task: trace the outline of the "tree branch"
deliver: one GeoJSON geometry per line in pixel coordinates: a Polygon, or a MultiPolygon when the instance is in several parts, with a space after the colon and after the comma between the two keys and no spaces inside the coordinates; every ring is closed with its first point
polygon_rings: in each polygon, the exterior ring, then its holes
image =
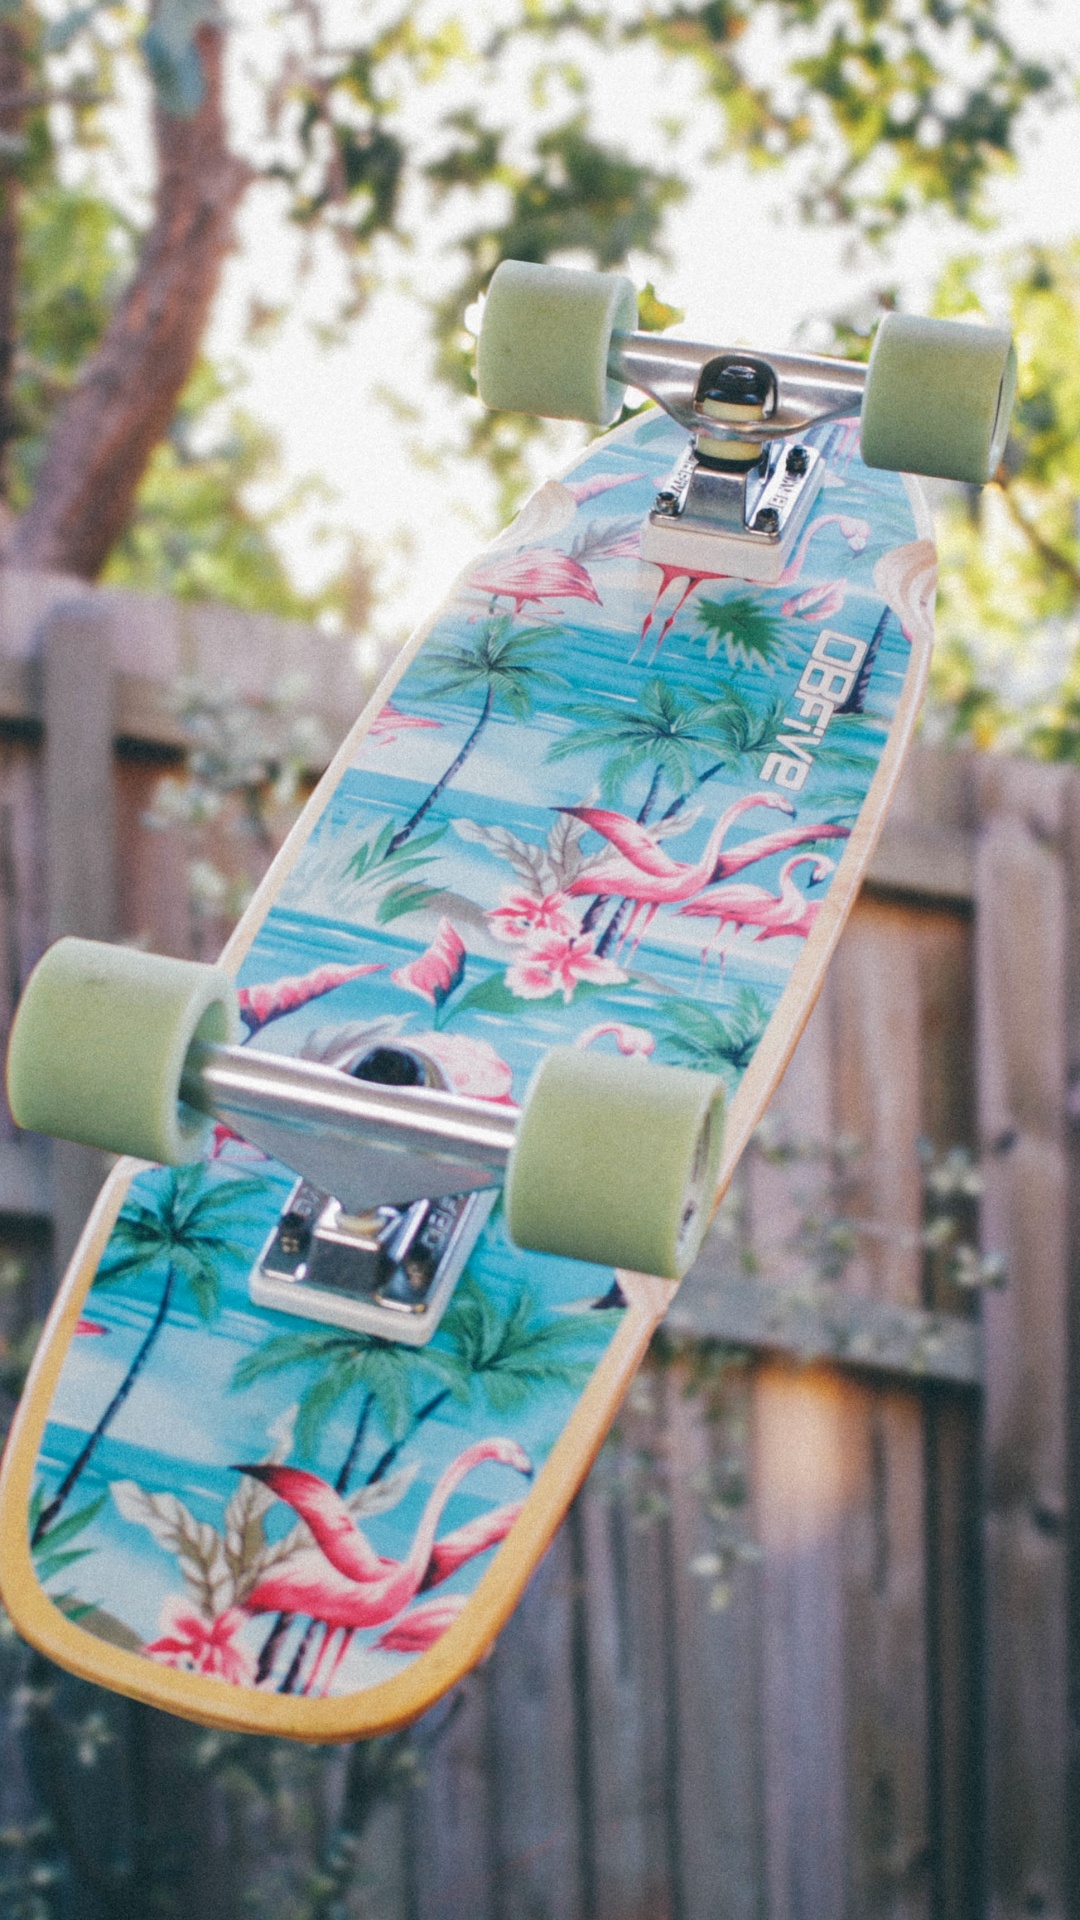
{"type": "Polygon", "coordinates": [[[0,85],[0,116],[26,113],[57,105],[71,105],[77,107],[90,107],[105,104],[110,96],[76,84],[69,88],[54,89],[46,88],[20,88],[3,81],[0,85]]]}
{"type": "Polygon", "coordinates": [[[1035,552],[1052,570],[1064,575],[1075,593],[1080,597],[1080,569],[1061,551],[1045,538],[1020,507],[1008,479],[999,473],[998,477],[1006,507],[1011,519],[1027,540],[1035,552]]]}
{"type": "Polygon", "coordinates": [[[8,561],[13,565],[95,577],[131,518],[136,492],[154,448],[167,430],[180,395],[194,367],[233,232],[234,212],[253,175],[252,170],[229,151],[222,102],[222,29],[204,24],[195,35],[206,90],[199,111],[185,118],[154,108],[159,181],[156,209],[133,280],[53,427],[33,500],[14,532],[8,561]]]}

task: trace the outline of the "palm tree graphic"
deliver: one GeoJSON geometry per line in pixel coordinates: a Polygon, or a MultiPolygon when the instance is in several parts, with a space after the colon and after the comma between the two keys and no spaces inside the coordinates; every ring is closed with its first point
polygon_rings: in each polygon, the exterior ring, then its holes
{"type": "Polygon", "coordinates": [[[561,684],[558,676],[541,665],[535,655],[544,642],[558,637],[560,629],[546,624],[514,633],[512,614],[488,616],[472,639],[435,645],[425,663],[424,681],[431,694],[454,698],[482,692],[481,711],[455,758],[409,819],[395,832],[386,849],[387,858],[395,854],[408,840],[470,756],[499,701],[518,722],[528,718],[536,691],[561,684]]]}
{"type": "MultiPolygon", "coordinates": [[[[692,794],[723,772],[733,771],[748,755],[768,752],[780,727],[784,705],[778,698],[758,712],[732,687],[722,681],[716,693],[680,692],[660,677],[645,683],[635,707],[616,708],[609,700],[582,701],[574,709],[579,725],[550,749],[549,758],[558,761],[580,753],[601,751],[607,755],[601,773],[601,790],[606,798],[616,798],[626,783],[647,769],[650,774],[649,787],[635,817],[640,825],[649,821],[664,782],[674,795],[659,818],[665,822],[682,812],[692,794]],[[703,771],[698,770],[702,752],[712,755],[703,771]]],[[[597,943],[597,953],[607,954],[620,931],[627,909],[623,900],[615,908],[597,943]]],[[[582,920],[582,931],[591,931],[604,907],[604,896],[596,897],[582,920]]]]}
{"type": "Polygon", "coordinates": [[[262,1180],[235,1176],[209,1178],[201,1164],[167,1171],[152,1204],[131,1197],[119,1215],[105,1259],[95,1279],[94,1289],[109,1289],[162,1270],[164,1279],[151,1322],[120,1384],[50,1501],[43,1507],[33,1527],[31,1543],[35,1547],[45,1538],[141,1373],[166,1322],[178,1285],[185,1285],[204,1324],[214,1319],[220,1307],[220,1271],[224,1261],[249,1259],[251,1250],[227,1233],[241,1205],[266,1190],[262,1180]]]}
{"type": "Polygon", "coordinates": [[[610,699],[581,700],[574,704],[575,729],[552,745],[547,758],[557,762],[579,754],[600,752],[605,755],[601,776],[601,791],[606,799],[614,799],[628,782],[646,770],[650,775],[647,791],[635,818],[642,824],[649,819],[663,780],[680,797],[694,782],[696,749],[717,743],[712,711],[716,703],[684,695],[659,676],[644,684],[635,707],[617,705],[610,699]]]}
{"type": "Polygon", "coordinates": [[[775,617],[752,596],[738,595],[719,600],[701,599],[695,613],[706,634],[706,655],[711,658],[722,645],[732,667],[760,668],[771,674],[775,665],[786,662],[786,647],[782,629],[775,617]]]}
{"type": "Polygon", "coordinates": [[[768,1010],[758,995],[750,988],[740,987],[725,1017],[696,1001],[675,1001],[668,1009],[670,1029],[661,1042],[663,1056],[677,1064],[723,1076],[730,1087],[747,1069],[768,1024],[768,1010]]]}

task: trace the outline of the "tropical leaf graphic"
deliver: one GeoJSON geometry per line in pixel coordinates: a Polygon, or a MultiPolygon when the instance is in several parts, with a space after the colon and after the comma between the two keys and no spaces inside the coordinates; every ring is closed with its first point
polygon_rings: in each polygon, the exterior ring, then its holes
{"type": "Polygon", "coordinates": [[[211,1524],[197,1521],[179,1497],[168,1492],[150,1493],[131,1480],[111,1483],[112,1498],[123,1518],[146,1528],[163,1549],[173,1555],[204,1619],[214,1619],[235,1601],[235,1584],[222,1537],[211,1524]]]}
{"type": "Polygon", "coordinates": [[[226,1506],[222,1550],[232,1583],[232,1602],[253,1586],[255,1575],[261,1571],[266,1558],[265,1513],[273,1503],[273,1496],[265,1484],[251,1476],[241,1474],[237,1487],[226,1506]]]}
{"type": "MultiPolygon", "coordinates": [[[[87,1546],[74,1547],[70,1544],[92,1523],[107,1502],[108,1494],[103,1493],[57,1523],[38,1542],[33,1551],[36,1571],[43,1585],[69,1566],[88,1556],[94,1550],[87,1546]]],[[[31,1536],[45,1504],[45,1489],[39,1486],[34,1489],[28,1517],[31,1536]]]]}
{"type": "Polygon", "coordinates": [[[694,1001],[686,1000],[671,1002],[664,1010],[671,1027],[660,1043],[663,1056],[673,1063],[724,1075],[729,1081],[746,1070],[767,1027],[769,1014],[765,1004],[752,989],[744,986],[738,989],[734,1007],[721,1013],[694,1001]]]}
{"type": "Polygon", "coordinates": [[[588,864],[580,850],[580,842],[586,830],[584,823],[571,815],[560,812],[543,845],[525,841],[508,829],[463,818],[453,821],[454,830],[462,840],[482,845],[509,864],[535,899],[563,890],[588,864]]]}
{"type": "Polygon", "coordinates": [[[421,1461],[415,1460],[385,1476],[379,1481],[362,1486],[345,1498],[345,1504],[355,1519],[368,1518],[392,1510],[405,1496],[419,1472],[421,1461]]]}
{"type": "Polygon", "coordinates": [[[735,595],[719,601],[701,599],[696,609],[698,619],[706,634],[706,656],[712,658],[722,646],[732,667],[757,667],[771,674],[776,666],[786,663],[786,650],[782,626],[752,595],[735,595]]]}

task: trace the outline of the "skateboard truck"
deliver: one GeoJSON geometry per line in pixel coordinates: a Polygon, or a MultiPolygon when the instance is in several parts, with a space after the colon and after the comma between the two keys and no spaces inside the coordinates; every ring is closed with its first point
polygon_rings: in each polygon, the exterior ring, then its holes
{"type": "Polygon", "coordinates": [[[410,1062],[408,1054],[382,1046],[352,1071],[244,1048],[194,1043],[186,1056],[180,1093],[187,1104],[212,1115],[301,1174],[250,1275],[249,1288],[256,1304],[410,1345],[425,1345],[435,1331],[471,1252],[495,1204],[515,1137],[516,1108],[465,1099],[440,1088],[396,1084],[396,1073],[410,1062]]]}
{"type": "Polygon", "coordinates": [[[776,582],[825,478],[825,458],[809,436],[811,431],[858,411],[865,383],[864,366],[791,354],[760,356],[737,350],[722,351],[653,335],[614,334],[608,356],[609,377],[652,396],[693,437],[658,492],[642,530],[641,552],[646,561],[732,575],[765,585],[776,582]]]}
{"type": "MultiPolygon", "coordinates": [[[[350,1072],[322,1063],[196,1040],[186,1050],[179,1095],[188,1106],[215,1118],[301,1175],[249,1278],[255,1304],[411,1345],[425,1345],[439,1324],[464,1266],[507,1180],[522,1133],[523,1108],[464,1096],[442,1087],[401,1083],[397,1075],[412,1064],[408,1050],[381,1046],[350,1072]]],[[[708,1212],[708,1128],[704,1128],[691,1178],[691,1205],[708,1212]]],[[[577,1055],[578,1069],[594,1076],[598,1066],[626,1066],[577,1055]]],[[[672,1069],[644,1068],[646,1075],[662,1077],[672,1069]]]]}
{"type": "Polygon", "coordinates": [[[893,313],[882,317],[868,364],[800,354],[726,349],[636,331],[637,297],[632,282],[619,274],[599,274],[506,260],[496,270],[486,295],[476,357],[479,396],[488,407],[610,425],[620,413],[627,386],[648,395],[690,435],[690,442],[655,498],[642,528],[641,557],[689,573],[726,574],[764,585],[776,585],[825,477],[822,430],[858,415],[861,457],[866,465],[982,485],[995,474],[1003,453],[1016,383],[1016,356],[1007,330],[893,313]]]}
{"type": "Polygon", "coordinates": [[[564,1047],[551,1048],[534,1071],[520,1106],[462,1095],[442,1085],[409,1084],[439,1072],[410,1047],[378,1045],[338,1066],[233,1044],[240,1022],[234,981],[220,968],[68,937],[48,948],[27,983],[12,1029],[7,1078],[11,1114],[24,1127],[165,1164],[181,1164],[205,1153],[210,1117],[292,1169],[297,1181],[250,1280],[256,1302],[416,1346],[428,1340],[502,1188],[509,1236],[519,1247],[679,1279],[697,1253],[715,1198],[723,1130],[723,1083],[705,1073],[564,1047]]]}
{"type": "Polygon", "coordinates": [[[249,1289],[254,1303],[411,1345],[425,1345],[437,1327],[463,1269],[498,1196],[495,1190],[419,1199],[404,1206],[383,1204],[353,1216],[338,1201],[303,1179],[297,1183],[250,1276],[249,1289]]]}

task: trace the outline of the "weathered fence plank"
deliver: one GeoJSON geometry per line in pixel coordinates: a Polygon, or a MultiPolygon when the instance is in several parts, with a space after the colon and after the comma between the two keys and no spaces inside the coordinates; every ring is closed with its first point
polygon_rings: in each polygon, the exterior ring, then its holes
{"type": "Polygon", "coordinates": [[[987,1833],[988,1912],[996,1917],[1064,1912],[1066,1700],[1065,1468],[1066,1346],[1065,1293],[1068,1199],[1064,1109],[1067,1075],[1065,980],[1067,910],[1062,844],[1066,771],[990,760],[979,769],[981,828],[977,875],[980,1124],[989,1159],[983,1223],[987,1244],[1008,1256],[1008,1287],[986,1299],[985,1458],[987,1833]]]}
{"type": "MultiPolygon", "coordinates": [[[[85,595],[56,604],[42,621],[38,637],[42,672],[47,860],[48,938],[74,934],[106,941],[117,936],[117,841],[113,784],[114,688],[109,625],[105,609],[94,597],[85,595]]],[[[108,1155],[58,1139],[50,1143],[54,1259],[60,1272],[70,1256],[109,1166],[108,1155]]]]}
{"type": "Polygon", "coordinates": [[[595,1920],[621,1920],[670,1913],[664,1822],[666,1754],[665,1696],[658,1642],[666,1625],[654,1603],[661,1593],[662,1570],[656,1526],[635,1527],[634,1496],[622,1470],[633,1463],[626,1441],[622,1436],[610,1448],[579,1500],[586,1574],[588,1720],[593,1828],[592,1851],[595,1886],[595,1920]]]}
{"type": "Polygon", "coordinates": [[[712,1429],[700,1396],[689,1391],[685,1372],[675,1368],[666,1380],[666,1425],[670,1455],[672,1589],[673,1611],[665,1626],[671,1638],[678,1743],[677,1800],[680,1834],[679,1920],[756,1920],[762,1876],[762,1749],[757,1699],[760,1675],[760,1654],[755,1615],[756,1581],[736,1579],[726,1605],[710,1606],[711,1580],[692,1571],[713,1545],[707,1511],[724,1464],[715,1458],[721,1437],[712,1429]]]}
{"type": "Polygon", "coordinates": [[[492,1784],[489,1777],[487,1735],[487,1692],[483,1672],[458,1689],[449,1709],[438,1708],[423,1729],[419,1779],[410,1792],[409,1842],[416,1888],[416,1915],[408,1920],[453,1920],[464,1909],[477,1920],[499,1920],[494,1868],[492,1784]]]}
{"type": "Polygon", "coordinates": [[[489,1712],[488,1764],[494,1799],[496,1910],[500,1920],[591,1920],[583,1903],[582,1868],[583,1825],[590,1819],[590,1809],[582,1804],[573,1665],[574,1574],[569,1536],[564,1528],[532,1578],[528,1605],[518,1608],[497,1643],[486,1671],[489,1712]]]}
{"type": "Polygon", "coordinates": [[[1069,1194],[1068,1255],[1065,1277],[1066,1391],[1066,1531],[1065,1540],[1067,1621],[1065,1808],[1065,1910],[1069,1920],[1080,1920],[1080,1847],[1074,1841],[1080,1830],[1080,969],[1073,958],[1080,953],[1080,781],[1072,780],[1066,788],[1063,842],[1067,881],[1067,953],[1072,959],[1066,978],[1067,1063],[1067,1143],[1069,1194]]]}

